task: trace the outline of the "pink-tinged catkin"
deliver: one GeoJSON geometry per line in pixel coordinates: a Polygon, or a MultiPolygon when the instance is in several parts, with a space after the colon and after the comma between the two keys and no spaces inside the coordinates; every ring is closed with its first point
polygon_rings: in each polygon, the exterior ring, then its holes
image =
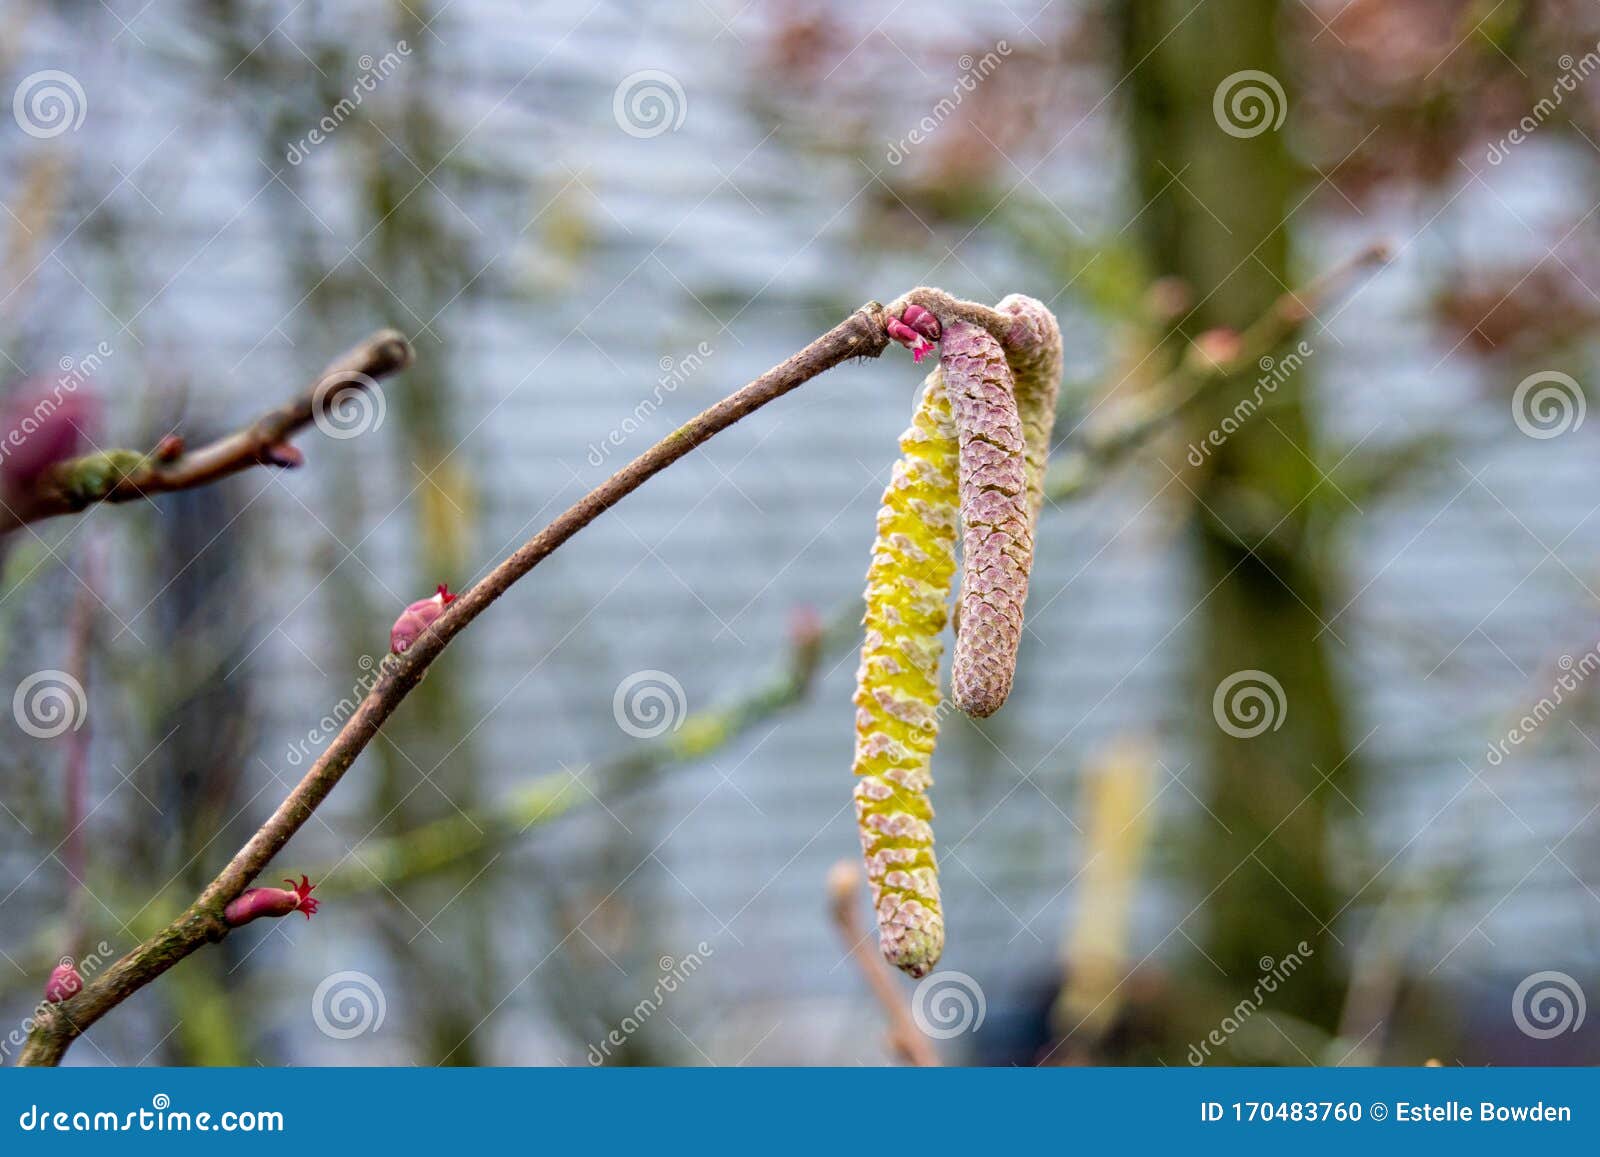
{"type": "Polygon", "coordinates": [[[957,320],[944,326],[940,363],[952,408],[959,449],[959,495],[962,529],[963,575],[959,600],[960,614],[952,677],[952,698],[963,713],[985,718],[1000,709],[1009,694],[1014,675],[1033,555],[1033,517],[1029,506],[1024,437],[1009,366],[999,342],[980,326],[957,320]]]}
{"type": "Polygon", "coordinates": [[[939,666],[951,584],[956,566],[957,508],[957,450],[952,413],[940,370],[929,376],[911,426],[900,438],[901,452],[880,508],[866,591],[865,633],[856,689],[855,798],[857,820],[884,957],[916,978],[930,973],[941,955],[945,936],[933,846],[930,766],[940,720],[939,666]]]}
{"type": "Polygon", "coordinates": [[[1063,364],[1063,348],[1058,322],[1049,309],[1035,298],[1014,294],[1003,299],[997,306],[998,313],[1013,315],[1015,322],[1003,342],[1011,374],[1026,447],[1028,495],[1032,519],[1036,523],[1043,499],[1045,474],[1054,424],[1063,364]]]}

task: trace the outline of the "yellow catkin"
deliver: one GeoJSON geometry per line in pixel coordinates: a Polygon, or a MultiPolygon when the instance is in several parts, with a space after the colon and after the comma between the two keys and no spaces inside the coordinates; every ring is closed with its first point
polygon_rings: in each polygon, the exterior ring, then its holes
{"type": "Polygon", "coordinates": [[[885,958],[918,978],[930,972],[943,952],[944,930],[933,847],[930,766],[940,720],[939,668],[958,541],[958,449],[951,408],[939,369],[928,377],[911,425],[900,439],[901,454],[880,508],[866,594],[865,635],[856,689],[855,799],[858,825],[885,958]]]}

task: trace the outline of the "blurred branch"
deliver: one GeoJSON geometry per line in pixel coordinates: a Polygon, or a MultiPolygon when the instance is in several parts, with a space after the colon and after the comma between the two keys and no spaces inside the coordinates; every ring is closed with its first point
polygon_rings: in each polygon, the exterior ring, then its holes
{"type": "Polygon", "coordinates": [[[1212,331],[1221,341],[1191,343],[1181,362],[1150,391],[1151,408],[1101,435],[1086,435],[1047,476],[1046,494],[1057,503],[1082,495],[1106,479],[1112,469],[1148,443],[1194,405],[1240,375],[1255,371],[1259,360],[1299,333],[1319,308],[1343,292],[1360,272],[1384,264],[1389,258],[1388,246],[1380,243],[1368,247],[1300,290],[1283,293],[1263,316],[1237,336],[1230,332],[1212,331]]]}
{"type": "MultiPolygon", "coordinates": [[[[86,936],[88,853],[84,829],[88,819],[89,759],[92,724],[86,711],[80,723],[66,735],[64,782],[65,801],[63,825],[65,829],[63,862],[68,879],[68,928],[64,949],[65,956],[81,956],[86,936]]],[[[101,597],[98,592],[100,561],[96,543],[92,541],[87,546],[80,579],[69,622],[70,643],[67,671],[80,688],[88,688],[91,651],[101,597]]]]}
{"type": "Polygon", "coordinates": [[[259,417],[252,425],[195,449],[185,449],[181,438],[170,434],[148,453],[116,448],[57,463],[48,470],[28,492],[0,510],[0,534],[48,517],[79,512],[98,502],[121,503],[158,494],[205,485],[257,465],[295,467],[304,459],[289,439],[317,418],[348,401],[346,392],[376,389],[378,379],[403,369],[411,362],[411,348],[401,333],[383,329],[332,362],[312,384],[290,402],[259,417]]]}
{"type": "MultiPolygon", "coordinates": [[[[746,416],[847,359],[880,355],[889,343],[883,306],[872,301],[796,354],[666,436],[573,505],[462,595],[402,654],[385,661],[378,682],[298,785],[192,904],[171,923],[98,975],[70,1000],[41,1011],[18,1063],[44,1066],[58,1063],[74,1040],[101,1017],[203,945],[221,940],[231,931],[223,913],[308,820],[451,640],[536,566],[595,519],[655,475],[746,416]]],[[[239,454],[212,449],[205,463],[249,465],[239,454]]],[[[279,414],[301,412],[294,406],[279,414]]]]}
{"type": "Polygon", "coordinates": [[[579,804],[645,785],[655,773],[672,765],[691,762],[734,741],[758,724],[806,700],[827,642],[841,642],[857,629],[857,616],[850,615],[823,626],[810,617],[795,625],[789,657],[782,668],[751,692],[724,705],[687,716],[679,729],[637,751],[615,759],[599,767],[599,787],[589,785],[577,773],[566,771],[545,774],[529,782],[496,805],[465,816],[452,815],[401,834],[375,841],[353,858],[369,875],[342,888],[332,881],[318,889],[323,898],[382,886],[393,887],[444,869],[484,851],[499,848],[566,814],[579,804]]]}
{"type": "Polygon", "coordinates": [[[884,1013],[888,1026],[888,1042],[895,1053],[904,1063],[918,1067],[938,1067],[941,1063],[927,1035],[918,1029],[892,970],[874,942],[875,936],[862,926],[858,909],[863,873],[852,861],[840,861],[830,870],[827,879],[831,915],[849,955],[856,964],[884,1013]]]}

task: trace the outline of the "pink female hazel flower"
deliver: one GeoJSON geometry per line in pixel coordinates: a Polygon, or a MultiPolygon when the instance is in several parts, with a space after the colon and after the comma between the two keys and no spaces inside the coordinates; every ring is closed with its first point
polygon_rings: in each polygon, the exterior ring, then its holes
{"type": "Polygon", "coordinates": [[[318,909],[320,902],[309,895],[316,886],[304,874],[297,886],[292,879],[286,879],[289,889],[269,888],[254,888],[247,890],[225,908],[224,919],[231,927],[238,927],[262,917],[280,917],[296,911],[302,912],[308,920],[318,909]]]}
{"type": "Polygon", "coordinates": [[[913,304],[907,306],[898,319],[891,319],[886,326],[887,336],[912,350],[914,362],[920,362],[923,356],[931,350],[933,343],[940,341],[941,329],[939,321],[932,313],[920,306],[913,304]]]}
{"type": "Polygon", "coordinates": [[[84,982],[70,957],[65,957],[52,972],[45,988],[45,1000],[50,1003],[57,1003],[67,1000],[83,989],[84,982]]]}
{"type": "Polygon", "coordinates": [[[441,584],[433,596],[410,604],[396,621],[391,630],[391,652],[402,655],[416,640],[442,613],[445,608],[458,597],[450,592],[445,584],[441,584]]]}

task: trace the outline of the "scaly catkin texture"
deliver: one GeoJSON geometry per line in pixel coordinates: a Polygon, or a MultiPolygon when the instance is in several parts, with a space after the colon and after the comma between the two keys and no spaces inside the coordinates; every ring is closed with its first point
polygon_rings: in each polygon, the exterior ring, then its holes
{"type": "Polygon", "coordinates": [[[979,326],[957,319],[944,327],[941,348],[941,368],[952,409],[959,450],[959,498],[962,528],[963,576],[959,601],[960,615],[952,678],[952,699],[962,711],[977,718],[992,715],[1006,700],[1013,682],[1033,553],[1033,515],[1029,500],[1024,436],[1010,370],[999,342],[979,326]]]}
{"type": "Polygon", "coordinates": [[[1035,524],[1043,500],[1045,471],[1054,423],[1063,363],[1062,340],[1058,324],[1053,314],[1041,301],[1024,295],[1013,294],[1006,297],[996,306],[999,313],[1014,315],[1015,322],[1005,341],[1006,356],[1011,369],[1026,447],[1029,506],[1035,524]]]}
{"type": "Polygon", "coordinates": [[[944,931],[933,846],[930,765],[940,721],[939,668],[949,592],[956,564],[958,451],[951,408],[940,369],[929,376],[911,426],[900,438],[901,453],[880,508],[866,592],[865,636],[857,678],[854,773],[860,778],[855,791],[857,820],[885,958],[914,977],[927,975],[942,954],[944,931]]]}

